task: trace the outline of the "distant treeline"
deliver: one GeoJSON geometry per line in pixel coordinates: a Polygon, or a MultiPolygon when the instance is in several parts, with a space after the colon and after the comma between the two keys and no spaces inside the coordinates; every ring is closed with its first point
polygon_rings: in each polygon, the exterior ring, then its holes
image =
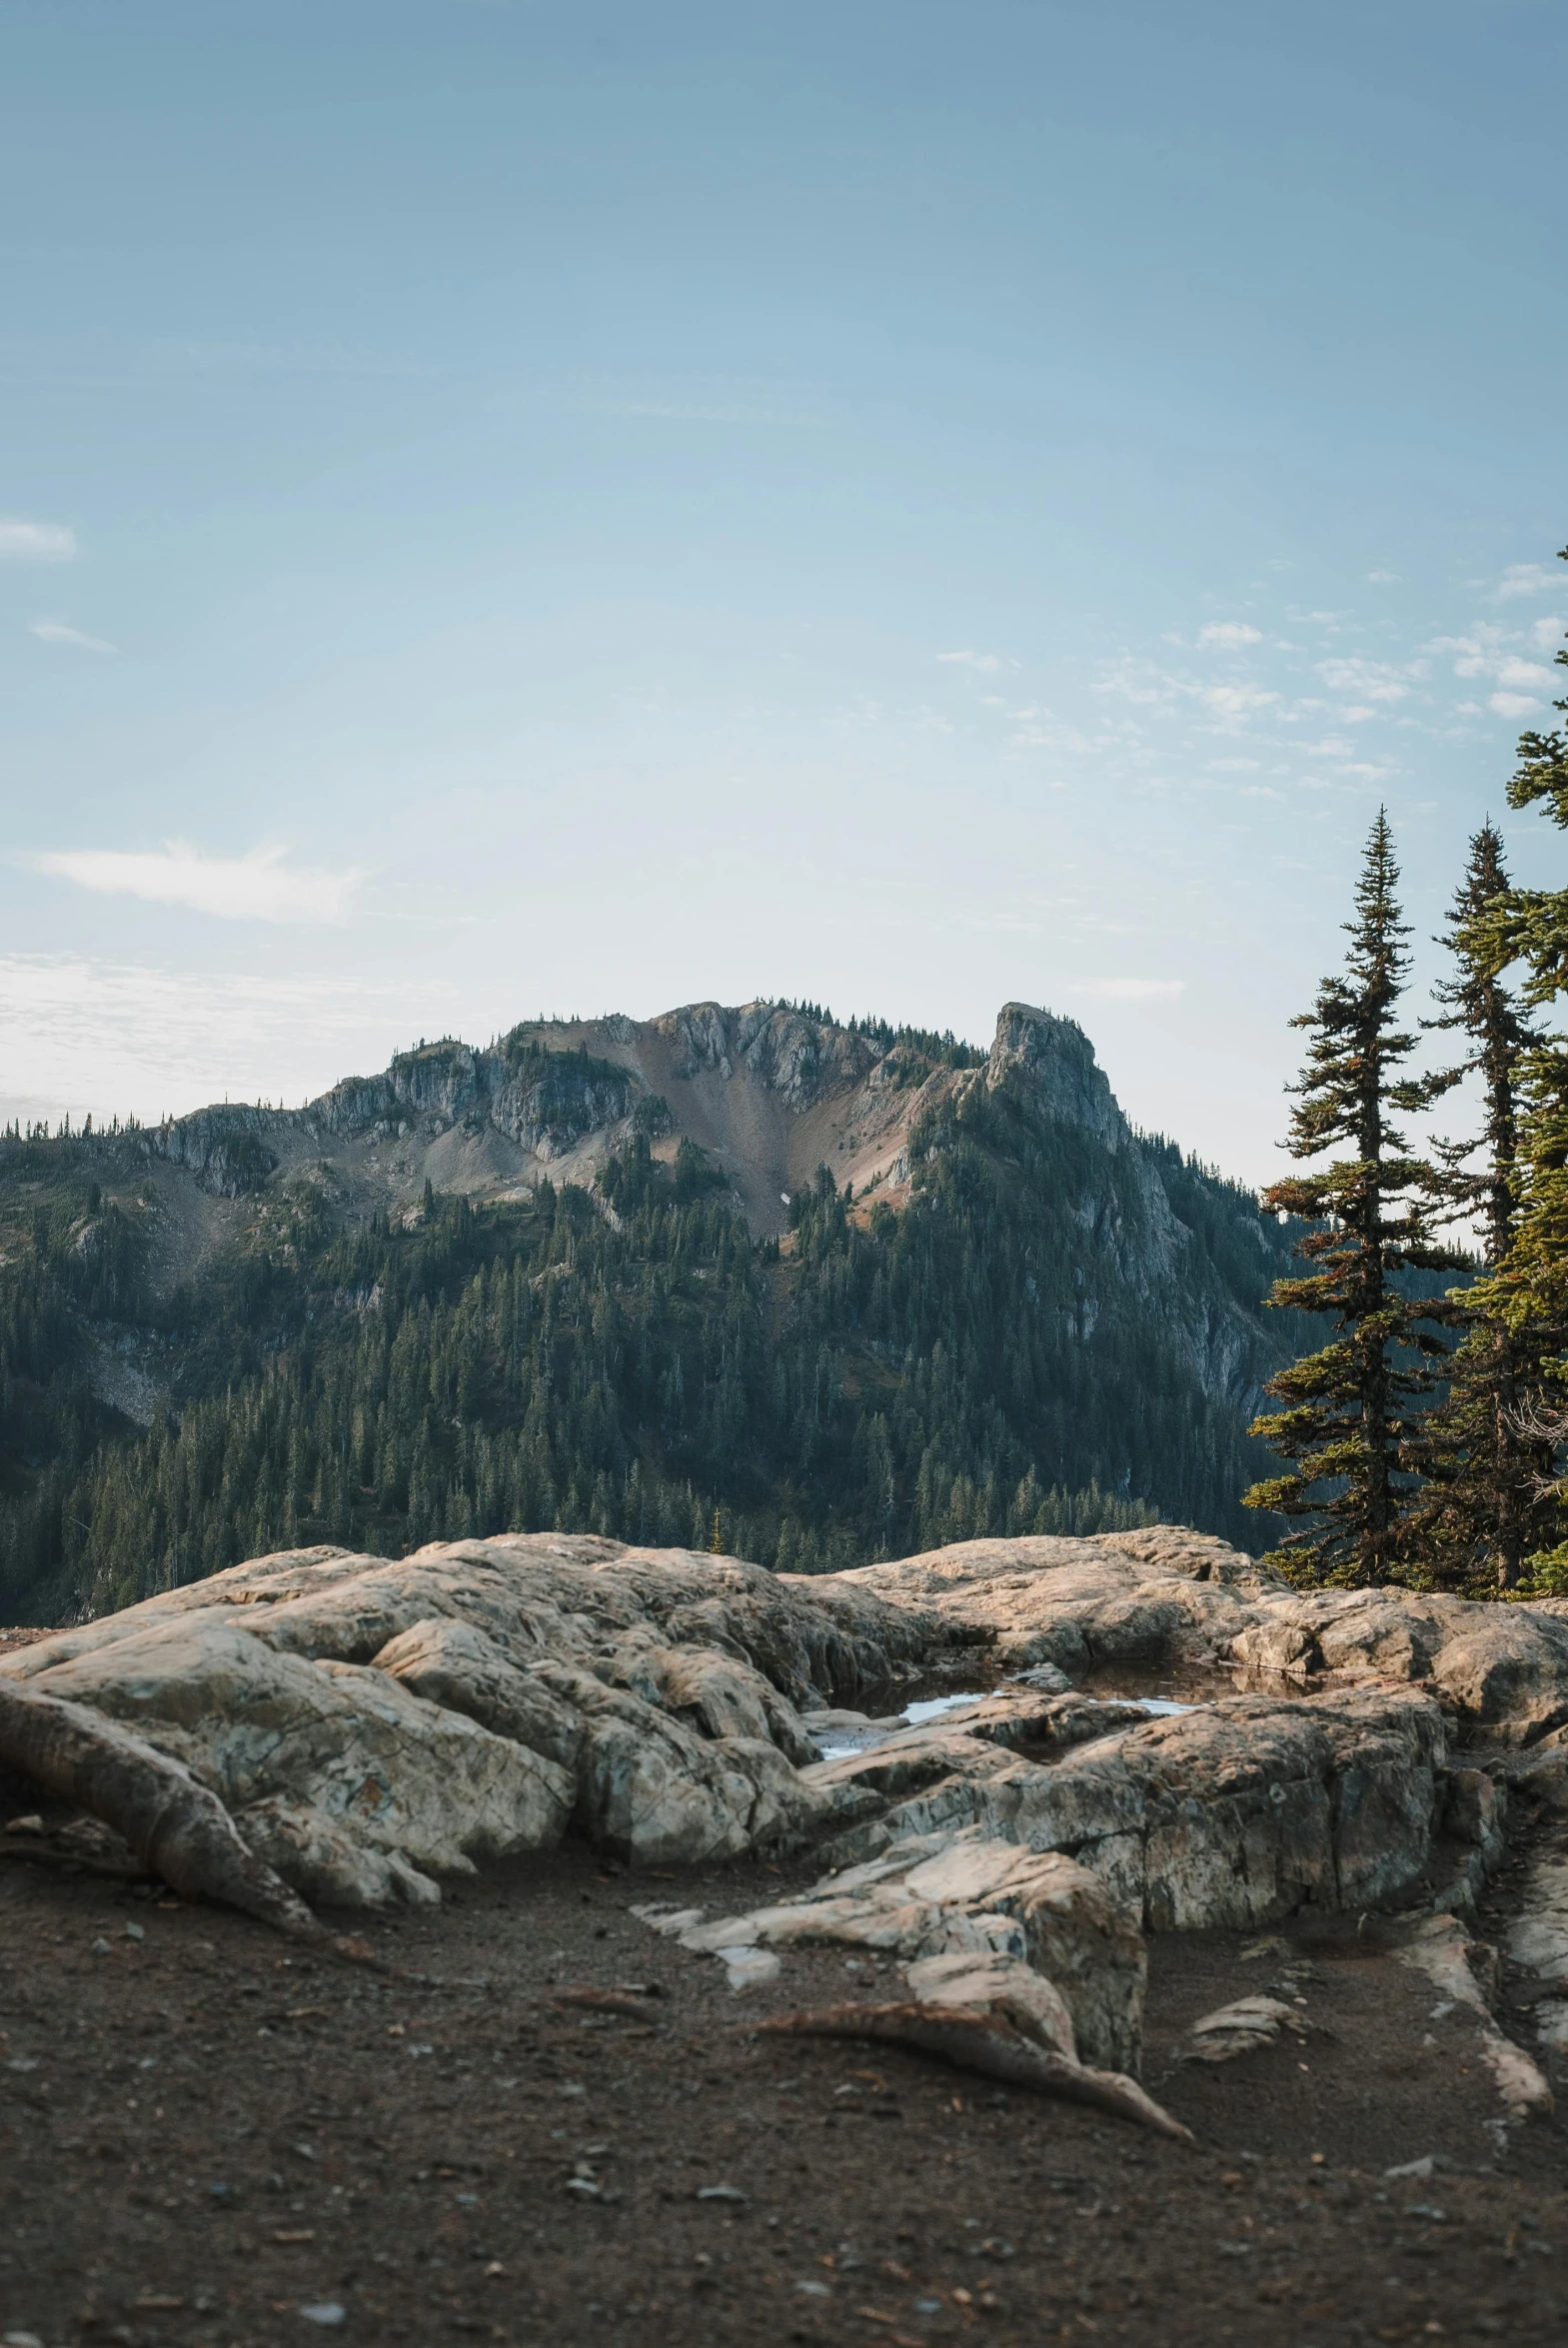
{"type": "MultiPolygon", "coordinates": [[[[982,1066],[987,1058],[985,1050],[957,1039],[950,1030],[937,1032],[907,1025],[896,1026],[878,1017],[852,1016],[845,1024],[845,1032],[873,1041],[884,1054],[899,1047],[932,1066],[963,1070],[982,1066]]],[[[777,997],[774,1008],[793,1012],[819,1026],[834,1027],[832,1011],[814,1003],[777,997]]]]}

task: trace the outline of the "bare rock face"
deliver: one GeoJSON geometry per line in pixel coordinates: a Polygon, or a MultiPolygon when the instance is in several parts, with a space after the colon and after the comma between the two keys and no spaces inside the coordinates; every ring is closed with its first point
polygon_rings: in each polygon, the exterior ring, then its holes
{"type": "Polygon", "coordinates": [[[395,1563],[321,1548],[266,1557],[28,1648],[9,1658],[8,1685],[58,1698],[131,1728],[213,1790],[253,1848],[281,1878],[313,1898],[351,1906],[430,1896],[435,1876],[557,1841],[572,1823],[607,1849],[651,1864],[719,1858],[811,1832],[823,1806],[794,1765],[814,1755],[794,1702],[886,1684],[930,1656],[962,1655],[965,1632],[867,1593],[841,1593],[823,1608],[756,1566],[583,1538],[522,1536],[437,1546],[395,1563]]]}
{"type": "MultiPolygon", "coordinates": [[[[1106,1705],[1111,1732],[1072,1743],[1049,1765],[1006,1751],[981,1720],[954,1722],[803,1773],[820,1791],[862,1791],[861,1819],[841,1832],[829,1853],[849,1862],[875,1855],[907,1834],[955,1834],[969,1828],[1076,1857],[1150,1930],[1261,1926],[1309,1903],[1328,1909],[1387,1906],[1419,1883],[1446,1812],[1448,1746],[1442,1715],[1430,1696],[1406,1689],[1357,1690],[1279,1700],[1240,1694],[1175,1717],[1126,1721],[1127,1707],[1106,1705]],[[862,1788],[878,1780],[892,1803],[864,1803],[862,1788]]],[[[1035,1700],[1042,1711],[1090,1710],[1069,1697],[1035,1700]]]]}
{"type": "MultiPolygon", "coordinates": [[[[322,1548],[278,1553],[9,1654],[0,1663],[0,1756],[22,1771],[69,1743],[71,1783],[111,1784],[82,1757],[95,1734],[151,1787],[125,1813],[153,1815],[158,1776],[209,1803],[201,1833],[237,1883],[245,1850],[278,1892],[254,1892],[283,1915],[292,1892],[342,1906],[434,1897],[440,1877],[577,1832],[634,1861],[667,1865],[811,1844],[856,1879],[808,1905],[859,1918],[923,1903],[910,1871],[1004,1851],[1010,1868],[1071,1865],[1135,1931],[1264,1924],[1300,1906],[1380,1908],[1416,1899],[1436,1853],[1453,1870],[1450,1897],[1472,1898],[1502,1849],[1503,1795],[1491,1770],[1455,1763],[1454,1736],[1553,1753],[1568,1710],[1568,1625],[1557,1612],[1379,1592],[1299,1594],[1221,1541],[1171,1527],[1085,1539],[985,1541],[833,1577],[781,1577],[730,1558],[641,1550],[589,1536],[519,1535],[435,1545],[397,1562],[322,1548]],[[1215,1699],[1168,1718],[1066,1684],[1086,1674],[1173,1666],[1209,1671],[1215,1699]],[[923,1726],[884,1726],[916,1677],[994,1684],[1028,1673],[923,1726]],[[864,1699],[852,1751],[825,1761],[810,1730],[864,1699]]],[[[1013,1877],[989,1906],[942,1894],[943,1925],[893,1938],[908,1959],[993,1947],[1056,1974],[1013,1877]]]]}
{"type": "Polygon", "coordinates": [[[1009,1002],[998,1014],[993,1042],[987,1060],[984,1081],[991,1090],[1004,1083],[1013,1071],[1020,1072],[1053,1117],[1084,1127],[1114,1151],[1129,1143],[1132,1138],[1086,1036],[1075,1024],[1029,1006],[1009,1002]]]}
{"type": "MultiPolygon", "coordinates": [[[[317,1812],[355,1846],[399,1855],[417,1869],[469,1872],[476,1861],[558,1842],[572,1810],[573,1779],[546,1756],[410,1693],[396,1677],[350,1660],[280,1651],[251,1623],[204,1612],[181,1614],[42,1669],[35,1668],[50,1641],[30,1650],[27,1685],[121,1722],[191,1769],[221,1799],[243,1834],[251,1805],[283,1799],[292,1817],[317,1812]]],[[[358,1905],[370,1875],[353,1875],[329,1893],[324,1870],[332,1840],[323,1828],[317,1858],[276,1870],[303,1889],[358,1905]]],[[[271,1851],[282,1846],[271,1810],[265,1835],[271,1851]]]]}
{"type": "MultiPolygon", "coordinates": [[[[1478,2056],[1514,2113],[1548,2108],[1546,2081],[1487,2017],[1461,1922],[1503,1852],[1508,1782],[1568,1810],[1568,1621],[1550,1609],[1474,1605],[1392,1591],[1298,1593],[1222,1542],[1172,1527],[1086,1539],[983,1541],[832,1577],[781,1577],[734,1559],[542,1533],[434,1545],[396,1562],[322,1547],[278,1553],[0,1657],[0,1765],[75,1800],[182,1891],[228,1899],[286,1932],[323,1936],[313,1909],[435,1903],[444,1877],[578,1833],[634,1863],[670,1866],[812,1847],[828,1870],[802,1896],[716,1918],[669,1901],[640,1911],[689,1950],[722,1958],[737,1991],[775,1975],[799,1945],[832,1941],[902,1967],[913,2002],[795,2018],[798,2025],[972,2051],[1126,2115],[1134,2106],[1148,1932],[1266,1925],[1297,1910],[1405,1910],[1408,1960],[1475,2012],[1478,2056]],[[1174,1670],[1203,1700],[1152,1715],[1133,1687],[1174,1670]],[[934,1684],[977,1691],[910,1722],[899,1707],[934,1684]]],[[[1558,1850],[1539,1858],[1511,1954],[1540,1977],[1542,2045],[1568,2048],[1567,1868],[1558,1850]]],[[[1208,2016],[1191,2037],[1193,2059],[1248,2051],[1292,2019],[1264,1998],[1208,2016]]]]}
{"type": "Polygon", "coordinates": [[[1071,1677],[1105,1666],[1180,1658],[1212,1663],[1228,1657],[1230,1642],[1258,1619],[1261,1602],[1287,1593],[1287,1584],[1220,1539],[1162,1526],[1143,1531],[1078,1538],[1046,1535],[975,1540],[892,1563],[865,1567],[834,1577],[840,1584],[928,1605],[955,1622],[988,1635],[997,1664],[1012,1671],[1051,1663],[1071,1677]]]}

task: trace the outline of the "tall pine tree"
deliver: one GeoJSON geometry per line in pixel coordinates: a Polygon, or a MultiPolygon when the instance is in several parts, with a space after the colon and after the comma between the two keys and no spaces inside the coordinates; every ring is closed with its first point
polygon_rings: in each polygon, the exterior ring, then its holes
{"type": "MultiPolygon", "coordinates": [[[[1521,1059],[1516,1224],[1508,1251],[1474,1292],[1473,1307],[1492,1316],[1530,1367],[1529,1381],[1516,1406],[1516,1423],[1538,1447],[1538,1466],[1532,1489],[1532,1531],[1553,1583],[1568,1585],[1568,1544],[1560,1540],[1568,1519],[1568,1493],[1554,1468],[1568,1443],[1568,1036],[1550,1032],[1533,1036],[1521,1059]]],[[[1524,1003],[1554,1008],[1568,991],[1568,890],[1507,892],[1481,927],[1494,973],[1519,960],[1525,967],[1524,1003]]],[[[1543,803],[1557,827],[1568,830],[1568,727],[1523,734],[1507,797],[1515,809],[1543,803]]],[[[1568,668],[1567,644],[1556,655],[1557,664],[1568,668]]],[[[1568,694],[1554,705],[1568,718],[1568,694]]]]}
{"type": "Polygon", "coordinates": [[[1267,1391],[1285,1407],[1259,1417],[1253,1429],[1293,1466],[1245,1493],[1246,1504],[1309,1520],[1288,1536],[1273,1558],[1300,1581],[1356,1586],[1377,1585],[1405,1571],[1401,1540],[1418,1483],[1411,1466],[1422,1401],[1435,1384],[1434,1359],[1447,1351],[1436,1327],[1452,1310],[1442,1299],[1413,1296],[1399,1275],[1454,1266],[1459,1259],[1431,1236],[1434,1170],[1411,1152],[1390,1118],[1423,1107],[1425,1087],[1397,1073],[1417,1041],[1395,1025],[1409,961],[1396,893],[1398,877],[1386,813],[1380,810],[1366,848],[1344,974],[1323,980],[1312,1010],[1293,1022],[1312,1034],[1287,1146],[1303,1162],[1348,1149],[1321,1171],[1287,1178],[1264,1191],[1264,1204],[1310,1222],[1296,1250],[1314,1268],[1305,1276],[1276,1281],[1270,1302],[1333,1317],[1334,1340],[1271,1379],[1267,1391]]]}
{"type": "Polygon", "coordinates": [[[1489,822],[1472,838],[1468,865],[1448,916],[1444,944],[1453,958],[1454,974],[1433,990],[1445,1013],[1424,1025],[1431,1031],[1461,1034],[1466,1046],[1462,1059],[1427,1082],[1427,1097],[1435,1102],[1473,1075],[1480,1082],[1483,1132],[1476,1138],[1434,1146],[1442,1171],[1438,1183],[1453,1213],[1477,1225],[1488,1265],[1500,1264],[1514,1241],[1518,1209],[1518,1128],[1521,1061],[1536,1037],[1495,967],[1494,933],[1496,917],[1511,895],[1499,834],[1489,822]]]}
{"type": "MultiPolygon", "coordinates": [[[[1432,1581],[1481,1593],[1518,1584],[1526,1556],[1543,1538],[1541,1443],[1526,1431],[1538,1366],[1532,1338],[1487,1307],[1484,1288],[1454,1294],[1456,1318],[1466,1333],[1452,1360],[1447,1395],[1423,1423],[1418,1455],[1428,1482],[1411,1520],[1411,1546],[1432,1581]]],[[[1518,1228],[1520,1089],[1524,1062],[1539,1039],[1502,980],[1496,964],[1495,924],[1510,895],[1499,835],[1489,823],[1472,840],[1468,867],[1449,916],[1445,942],[1453,958],[1453,975],[1435,989],[1445,1013],[1427,1026],[1463,1037],[1463,1056],[1426,1085],[1434,1102],[1469,1078],[1479,1081],[1481,1133],[1435,1146],[1445,1216],[1476,1228],[1488,1268],[1494,1271],[1508,1259],[1518,1228]]]]}

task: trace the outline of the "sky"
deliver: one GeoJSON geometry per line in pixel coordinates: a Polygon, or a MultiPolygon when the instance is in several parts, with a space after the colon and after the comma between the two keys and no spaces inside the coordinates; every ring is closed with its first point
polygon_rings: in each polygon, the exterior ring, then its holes
{"type": "Polygon", "coordinates": [[[1421,982],[1472,831],[1490,812],[1521,880],[1561,884],[1562,836],[1504,805],[1516,734],[1549,718],[1568,609],[1568,359],[1560,155],[1568,18],[1557,0],[1325,0],[1312,11],[1172,0],[7,0],[0,12],[0,1118],[177,1114],[217,1098],[301,1101],[426,1035],[485,1040],[520,1019],[784,996],[987,1039],[1003,1001],[1039,1003],[1084,1025],[1129,1117],[1249,1181],[1277,1175],[1298,1013],[1338,957],[1362,842],[1379,803],[1393,818],[1421,982]]]}

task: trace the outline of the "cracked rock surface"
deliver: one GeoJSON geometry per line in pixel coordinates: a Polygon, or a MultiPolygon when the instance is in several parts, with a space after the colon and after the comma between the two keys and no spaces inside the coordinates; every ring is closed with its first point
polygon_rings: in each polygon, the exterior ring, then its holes
{"type": "Polygon", "coordinates": [[[530,1535],[436,1545],[396,1562],[320,1548],[268,1556],[21,1649],[0,1663],[16,1738],[26,1738],[28,1697],[57,1699],[127,1730],[217,1794],[255,1855],[307,1897],[351,1908],[439,1897],[436,1878],[525,1850],[553,1847],[573,1824],[606,1852],[648,1863],[718,1859],[810,1832],[825,1804],[795,1766],[815,1754],[795,1706],[824,1688],[847,1697],[962,1654],[974,1636],[928,1613],[855,1590],[817,1594],[735,1560],[639,1550],[586,1536],[530,1535]]]}
{"type": "Polygon", "coordinates": [[[1489,1606],[1389,1592],[1300,1594],[1221,1541],[1173,1527],[1091,1538],[984,1541],[828,1577],[778,1576],[738,1560],[546,1533],[437,1544],[397,1561],[320,1548],[270,1555],[0,1656],[0,1755],[24,1773],[47,1706],[72,1734],[136,1755],[144,1786],[162,1769],[172,1797],[216,1801],[252,1860],[258,1914],[293,1897],[348,1909],[435,1903],[443,1879],[580,1834],[604,1853],[640,1864],[690,1865],[812,1847],[835,1872],[793,1912],[727,1944],[755,1948],[836,1919],[846,1941],[886,1930],[909,1961],[967,1951],[1017,1955],[1056,1978],[1086,2048],[1122,2061],[1136,2020],[1088,2010],[1067,1954],[1032,1944],[1032,1882],[1072,1878],[1129,1932],[1258,1927],[1302,1909],[1358,1910],[1474,1898],[1502,1849],[1505,1789],[1457,1746],[1473,1742],[1537,1772],[1568,1733],[1568,1624],[1554,1608],[1489,1606]],[[1176,1666],[1203,1676],[1211,1699],[1161,1717],[1091,1691],[1104,1676],[1176,1666]],[[906,1695],[939,1686],[979,1690],[946,1716],[899,1724],[906,1695]],[[995,1897],[971,1886],[997,1867],[995,1897]]]}
{"type": "MultiPolygon", "coordinates": [[[[576,1841],[616,1866],[730,1871],[732,1905],[640,1900],[635,1913],[726,1975],[749,2011],[831,1957],[859,1982],[895,1966],[924,2014],[990,2015],[1066,2062],[1138,2071],[1152,1947],[1316,1918],[1358,1935],[1368,1915],[1397,1915],[1389,1961],[1433,1996],[1431,2046],[1483,2080],[1504,2130],[1545,2116],[1568,2043],[1568,1623],[1553,1607],[1484,1606],[1396,1592],[1299,1594],[1223,1543],[1173,1527],[1089,1539],[980,1542],[830,1577],[783,1577],[735,1559],[546,1533],[437,1544],[397,1561],[320,1548],[280,1553],[0,1654],[0,1766],[114,1829],[95,1864],[236,1904],[297,1935],[323,1931],[311,1907],[429,1915],[452,1883],[576,1841]],[[1469,1920],[1509,1867],[1513,1813],[1541,1820],[1505,1943],[1531,1996],[1539,2065],[1493,2019],[1497,1989],[1469,1920]],[[763,1857],[797,1863],[796,1884],[760,1897],[763,1857]],[[1162,1673],[1191,1704],[1148,1698],[1162,1673]]],[[[1238,1999],[1229,1983],[1167,2048],[1173,2066],[1219,2076],[1222,2054],[1314,2064],[1276,1983],[1238,1999]]]]}

